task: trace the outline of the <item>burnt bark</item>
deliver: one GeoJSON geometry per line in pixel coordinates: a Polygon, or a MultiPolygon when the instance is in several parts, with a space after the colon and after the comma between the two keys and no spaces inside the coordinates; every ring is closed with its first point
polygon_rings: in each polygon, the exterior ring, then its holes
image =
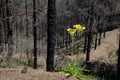
{"type": "Polygon", "coordinates": [[[93,18],[91,17],[93,13],[93,2],[91,2],[90,5],[91,7],[89,11],[88,10],[88,14],[90,14],[90,21],[89,25],[88,38],[87,48],[86,55],[86,62],[87,64],[90,60],[90,54],[91,48],[92,36],[92,30],[93,18]]]}
{"type": "Polygon", "coordinates": [[[87,33],[85,31],[85,35],[84,46],[83,52],[86,53],[87,43],[87,39],[88,41],[87,37],[87,33]]]}
{"type": "Polygon", "coordinates": [[[27,2],[27,0],[25,0],[25,7],[26,11],[25,9],[26,19],[26,36],[28,39],[28,10],[27,12],[28,8],[27,5],[28,7],[27,2]]]}
{"type": "Polygon", "coordinates": [[[34,59],[34,64],[33,68],[36,69],[37,69],[37,35],[36,22],[36,7],[35,9],[36,4],[36,0],[33,0],[33,31],[34,41],[33,39],[34,43],[34,53],[33,51],[34,59]]]}
{"type": "Polygon", "coordinates": [[[9,60],[11,56],[12,58],[13,48],[13,35],[12,28],[10,26],[10,18],[9,20],[10,16],[9,5],[9,0],[6,0],[6,13],[7,19],[6,17],[7,23],[7,27],[8,31],[7,35],[8,41],[8,55],[9,59],[8,57],[9,60]]]}
{"type": "Polygon", "coordinates": [[[56,34],[55,35],[56,27],[56,18],[55,20],[56,16],[56,2],[55,4],[56,0],[48,0],[48,6],[47,19],[48,19],[47,22],[48,27],[47,28],[47,33],[48,37],[47,44],[47,55],[46,66],[46,70],[49,71],[54,71],[54,56],[55,50],[56,36],[55,38],[56,34]]]}
{"type": "Polygon", "coordinates": [[[119,47],[118,52],[118,56],[117,69],[117,77],[118,79],[116,80],[120,80],[120,33],[119,35],[119,47]]]}

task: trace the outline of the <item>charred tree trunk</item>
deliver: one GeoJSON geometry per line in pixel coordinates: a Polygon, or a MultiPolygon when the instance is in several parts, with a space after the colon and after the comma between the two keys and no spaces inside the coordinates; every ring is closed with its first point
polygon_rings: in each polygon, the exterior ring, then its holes
{"type": "MultiPolygon", "coordinates": [[[[3,27],[1,19],[0,22],[0,50],[2,53],[2,49],[3,45],[2,47],[3,39],[3,27]]],[[[2,20],[2,0],[0,0],[0,17],[2,20]]]]}
{"type": "Polygon", "coordinates": [[[98,34],[97,32],[95,35],[95,45],[94,49],[96,50],[97,46],[97,42],[98,34]]]}
{"type": "MultiPolygon", "coordinates": [[[[27,4],[27,0],[25,0],[25,8],[26,20],[26,35],[28,41],[28,14],[27,10],[28,10],[27,4]]],[[[29,56],[28,47],[27,49],[28,45],[28,42],[26,42],[27,48],[26,46],[26,51],[28,63],[28,67],[30,64],[30,60],[28,54],[29,56]]]]}
{"type": "MultiPolygon", "coordinates": [[[[98,38],[99,26],[100,26],[99,23],[97,25],[97,33],[95,35],[95,45],[94,49],[96,50],[98,43],[98,38]]],[[[98,16],[98,22],[100,21],[100,16],[98,16]]]]}
{"type": "Polygon", "coordinates": [[[28,14],[27,10],[28,10],[27,4],[27,0],[25,0],[25,6],[26,12],[25,10],[26,16],[26,36],[28,39],[28,14]]]}
{"type": "Polygon", "coordinates": [[[35,8],[36,4],[36,0],[33,0],[33,30],[34,42],[34,54],[33,52],[34,58],[34,67],[32,68],[37,69],[37,36],[36,23],[36,12],[35,8]]]}
{"type": "Polygon", "coordinates": [[[89,15],[90,13],[90,22],[88,34],[88,41],[87,45],[86,58],[86,62],[87,64],[90,60],[90,52],[92,39],[92,28],[93,18],[91,17],[93,13],[93,3],[92,1],[90,5],[91,7],[91,8],[88,12],[89,15]]]}
{"type": "Polygon", "coordinates": [[[102,44],[101,43],[102,31],[102,26],[100,24],[99,29],[99,36],[98,45],[102,44]]]}
{"type": "Polygon", "coordinates": [[[4,46],[5,50],[4,48],[4,54],[2,55],[6,58],[6,62],[9,66],[10,63],[13,51],[13,39],[12,28],[10,26],[10,19],[9,21],[10,15],[10,11],[9,4],[9,0],[1,0],[1,9],[2,17],[3,27],[4,31],[3,29],[4,33],[4,38],[5,48],[4,46]]]}
{"type": "Polygon", "coordinates": [[[2,19],[4,30],[4,39],[5,47],[6,49],[7,39],[7,30],[8,32],[7,28],[6,19],[6,15],[5,2],[4,0],[1,0],[2,3],[1,4],[2,8],[1,6],[2,10],[2,19]]]}
{"type": "Polygon", "coordinates": [[[116,80],[120,80],[120,33],[119,35],[119,47],[118,52],[118,56],[117,69],[117,75],[118,79],[116,80]]]}
{"type": "Polygon", "coordinates": [[[54,53],[56,40],[55,36],[57,35],[55,34],[56,28],[56,19],[55,21],[56,15],[56,0],[48,0],[48,9],[47,18],[48,18],[47,22],[48,26],[47,31],[48,38],[47,43],[48,41],[47,46],[47,55],[46,66],[46,70],[49,71],[54,71],[54,53]]]}
{"type": "Polygon", "coordinates": [[[88,40],[87,37],[87,32],[85,32],[85,39],[84,44],[84,48],[83,52],[86,53],[87,41],[88,40]]]}
{"type": "Polygon", "coordinates": [[[10,22],[9,17],[10,19],[10,13],[9,8],[10,10],[9,5],[9,0],[6,0],[6,17],[7,31],[7,36],[8,48],[8,52],[6,57],[7,61],[11,61],[10,60],[12,56],[13,50],[13,35],[12,28],[10,26],[10,22]]]}
{"type": "MultiPolygon", "coordinates": [[[[0,0],[0,19],[2,16],[1,17],[2,12],[2,0],[0,0]]],[[[1,19],[0,21],[1,23],[1,19]]]]}

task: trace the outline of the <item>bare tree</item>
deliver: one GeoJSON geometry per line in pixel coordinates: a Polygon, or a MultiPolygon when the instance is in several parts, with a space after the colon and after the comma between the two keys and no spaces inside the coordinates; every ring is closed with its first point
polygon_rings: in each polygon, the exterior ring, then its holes
{"type": "Polygon", "coordinates": [[[90,16],[89,20],[90,18],[89,25],[88,38],[87,48],[86,55],[86,62],[89,62],[90,60],[90,54],[91,48],[92,36],[92,32],[93,20],[93,16],[92,18],[93,12],[93,6],[94,2],[90,2],[90,7],[91,7],[89,11],[88,9],[88,13],[90,16]]]}
{"type": "Polygon", "coordinates": [[[56,39],[55,41],[56,37],[55,39],[55,34],[56,28],[55,30],[56,26],[56,20],[55,22],[56,13],[56,5],[55,4],[56,0],[48,0],[48,8],[47,19],[48,17],[47,23],[48,25],[47,30],[48,38],[47,43],[48,41],[47,46],[47,55],[46,66],[46,70],[49,71],[54,71],[54,54],[56,39]]]}
{"type": "Polygon", "coordinates": [[[36,23],[36,7],[35,9],[36,4],[36,0],[33,0],[33,30],[34,42],[34,54],[33,52],[34,56],[34,69],[37,69],[37,36],[36,23]]]}
{"type": "MultiPolygon", "coordinates": [[[[120,80],[120,31],[118,36],[119,38],[119,47],[118,52],[118,56],[117,69],[117,74],[118,80],[120,80]]],[[[119,28],[119,30],[120,30],[120,29],[119,28]]]]}
{"type": "Polygon", "coordinates": [[[8,62],[8,64],[11,59],[13,51],[13,40],[12,27],[10,25],[10,18],[9,20],[10,16],[10,11],[9,0],[2,0],[1,3],[2,1],[1,5],[2,3],[2,15],[3,17],[2,18],[4,27],[4,31],[5,45],[6,49],[7,47],[6,52],[6,56],[5,56],[8,62]]]}
{"type": "Polygon", "coordinates": [[[7,19],[6,17],[7,22],[7,26],[8,34],[7,32],[8,42],[8,58],[9,60],[11,56],[12,58],[13,48],[13,38],[12,27],[11,29],[10,24],[9,19],[10,21],[9,17],[10,19],[10,13],[9,9],[10,11],[9,4],[9,0],[6,0],[6,13],[7,19]]]}

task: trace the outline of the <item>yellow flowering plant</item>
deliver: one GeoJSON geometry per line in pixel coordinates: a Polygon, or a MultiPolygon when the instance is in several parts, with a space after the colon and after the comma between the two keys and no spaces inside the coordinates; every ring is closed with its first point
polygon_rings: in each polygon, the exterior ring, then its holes
{"type": "Polygon", "coordinates": [[[86,28],[83,26],[79,24],[74,25],[72,26],[78,30],[76,31],[84,31],[86,28]]]}
{"type": "Polygon", "coordinates": [[[78,35],[80,36],[85,29],[87,28],[79,24],[77,24],[72,26],[77,29],[78,35]]]}
{"type": "MultiPolygon", "coordinates": [[[[68,28],[67,31],[69,32],[72,39],[72,48],[73,46],[74,36],[77,31],[77,29],[73,28],[68,28]]],[[[73,50],[71,54],[72,56],[73,52],[73,50]]]]}
{"type": "Polygon", "coordinates": [[[80,32],[84,31],[84,30],[87,28],[79,24],[75,24],[77,25],[73,25],[73,28],[68,28],[67,31],[71,34],[69,35],[74,36],[77,31],[80,32]]]}
{"type": "MultiPolygon", "coordinates": [[[[84,78],[89,78],[91,77],[83,74],[81,74],[85,71],[88,72],[90,71],[86,69],[79,66],[79,60],[78,62],[79,53],[76,57],[78,58],[74,60],[71,60],[71,61],[66,57],[65,56],[66,64],[65,68],[62,68],[58,69],[58,72],[61,74],[63,74],[67,76],[73,76],[79,79],[84,78]]],[[[85,27],[80,25],[81,24],[77,24],[72,26],[74,27],[72,28],[67,28],[67,30],[71,37],[72,41],[72,49],[73,47],[74,42],[73,44],[74,41],[74,38],[76,33],[79,32],[80,35],[82,31],[83,32],[86,28],[85,27]]],[[[71,55],[72,57],[73,54],[73,49],[71,55]]]]}
{"type": "MultiPolygon", "coordinates": [[[[82,32],[87,28],[79,24],[75,24],[75,26],[74,24],[72,28],[67,28],[67,30],[70,34],[72,41],[72,46],[73,48],[74,41],[75,33],[78,33],[79,38],[82,33],[82,32]]],[[[73,50],[72,52],[71,56],[73,54],[73,50]]]]}
{"type": "Polygon", "coordinates": [[[71,34],[69,35],[74,36],[77,31],[77,29],[72,28],[68,28],[67,31],[71,34]]]}

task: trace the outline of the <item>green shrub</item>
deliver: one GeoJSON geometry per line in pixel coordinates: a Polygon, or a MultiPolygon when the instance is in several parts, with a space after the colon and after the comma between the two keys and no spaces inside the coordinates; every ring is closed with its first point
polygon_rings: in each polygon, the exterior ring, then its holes
{"type": "Polygon", "coordinates": [[[67,67],[56,70],[59,72],[57,73],[63,74],[67,76],[73,76],[80,79],[81,78],[88,78],[89,76],[84,75],[83,72],[85,71],[89,72],[90,71],[84,68],[81,68],[79,65],[79,64],[78,60],[69,61],[66,57],[66,66],[67,67]]]}

